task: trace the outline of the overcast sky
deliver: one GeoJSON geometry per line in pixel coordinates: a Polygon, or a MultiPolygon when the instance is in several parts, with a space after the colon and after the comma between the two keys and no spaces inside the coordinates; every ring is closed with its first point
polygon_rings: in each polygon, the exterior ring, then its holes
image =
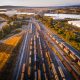
{"type": "Polygon", "coordinates": [[[22,6],[60,6],[69,5],[80,4],[80,0],[0,0],[0,6],[5,5],[9,5],[22,6]]]}

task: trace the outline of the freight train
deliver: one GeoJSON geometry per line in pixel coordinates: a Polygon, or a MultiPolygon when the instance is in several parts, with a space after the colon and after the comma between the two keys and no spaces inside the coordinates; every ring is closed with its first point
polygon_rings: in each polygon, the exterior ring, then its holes
{"type": "MultiPolygon", "coordinates": [[[[73,48],[69,45],[56,35],[54,33],[53,35],[49,35],[59,46],[63,49],[66,54],[67,52],[67,56],[68,54],[73,60],[75,62],[80,66],[80,53],[78,51],[71,49],[73,48]]],[[[49,33],[48,32],[48,34],[49,34],[49,33]]]]}

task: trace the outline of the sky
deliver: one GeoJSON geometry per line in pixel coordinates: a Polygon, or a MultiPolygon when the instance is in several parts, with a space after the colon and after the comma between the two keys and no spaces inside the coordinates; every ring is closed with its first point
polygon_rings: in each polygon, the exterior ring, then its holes
{"type": "Polygon", "coordinates": [[[4,5],[8,5],[19,6],[59,6],[72,5],[80,4],[80,0],[0,0],[0,6],[4,5]]]}

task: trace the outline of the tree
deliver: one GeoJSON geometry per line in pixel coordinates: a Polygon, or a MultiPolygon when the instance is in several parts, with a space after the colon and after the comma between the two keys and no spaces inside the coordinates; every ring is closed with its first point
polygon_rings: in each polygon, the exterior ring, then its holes
{"type": "Polygon", "coordinates": [[[64,33],[62,29],[59,29],[58,32],[58,34],[63,34],[64,33]]]}
{"type": "Polygon", "coordinates": [[[66,39],[69,40],[70,40],[70,32],[67,31],[65,34],[66,35],[66,39]]]}
{"type": "Polygon", "coordinates": [[[3,31],[1,29],[0,31],[0,39],[2,39],[3,35],[3,31]]]}
{"type": "Polygon", "coordinates": [[[4,37],[7,33],[8,35],[11,31],[11,29],[9,25],[6,25],[2,27],[3,33],[4,31],[4,37]]]}
{"type": "Polygon", "coordinates": [[[76,39],[76,35],[71,31],[67,31],[66,34],[66,39],[69,40],[75,40],[76,39]]]}

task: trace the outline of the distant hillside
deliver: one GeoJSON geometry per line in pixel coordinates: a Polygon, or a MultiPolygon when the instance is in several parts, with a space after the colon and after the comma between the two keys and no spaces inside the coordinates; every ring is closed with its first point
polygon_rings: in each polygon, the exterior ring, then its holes
{"type": "Polygon", "coordinates": [[[5,9],[17,8],[27,8],[27,6],[0,6],[0,9],[4,9],[7,8],[5,9]]]}
{"type": "Polygon", "coordinates": [[[38,7],[34,7],[30,6],[32,7],[26,6],[12,6],[9,5],[5,6],[0,6],[0,9],[5,9],[6,7],[6,9],[19,8],[63,8],[76,7],[80,7],[80,5],[76,5],[64,6],[46,6],[38,7]]]}
{"type": "Polygon", "coordinates": [[[50,6],[47,8],[77,8],[75,7],[80,8],[80,5],[72,5],[68,6],[50,6]]]}

